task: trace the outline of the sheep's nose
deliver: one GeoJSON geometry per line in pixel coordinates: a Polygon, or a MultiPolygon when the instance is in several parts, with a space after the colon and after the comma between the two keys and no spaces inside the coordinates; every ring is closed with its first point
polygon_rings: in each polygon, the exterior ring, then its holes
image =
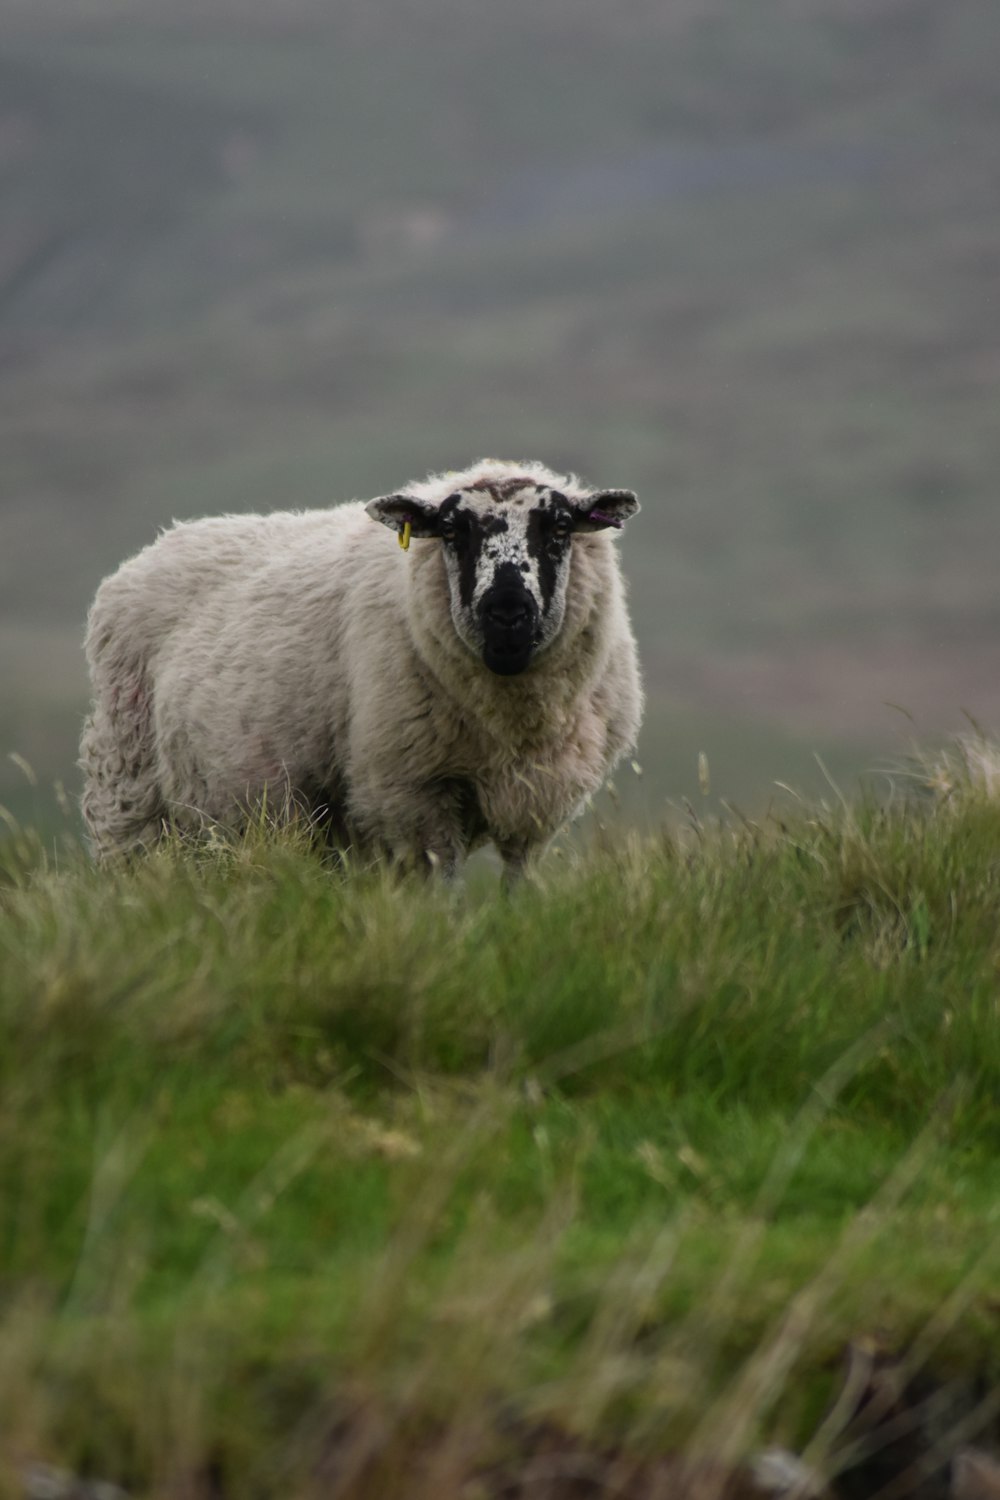
{"type": "Polygon", "coordinates": [[[485,603],[484,614],[487,622],[496,627],[510,630],[527,625],[531,621],[532,612],[529,597],[522,591],[497,593],[485,603]]]}

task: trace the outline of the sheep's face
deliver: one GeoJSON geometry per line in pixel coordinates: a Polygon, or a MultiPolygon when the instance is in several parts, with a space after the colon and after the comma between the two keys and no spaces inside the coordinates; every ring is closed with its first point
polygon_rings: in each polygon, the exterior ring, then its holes
{"type": "Polygon", "coordinates": [[[413,537],[439,539],[448,579],[452,619],[459,638],[495,675],[510,676],[523,672],[557,637],[563,625],[574,535],[620,526],[639,508],[632,491],[605,491],[577,498],[532,480],[512,478],[492,482],[482,481],[454,492],[437,504],[401,494],[368,502],[368,514],[401,534],[408,524],[413,537]]]}

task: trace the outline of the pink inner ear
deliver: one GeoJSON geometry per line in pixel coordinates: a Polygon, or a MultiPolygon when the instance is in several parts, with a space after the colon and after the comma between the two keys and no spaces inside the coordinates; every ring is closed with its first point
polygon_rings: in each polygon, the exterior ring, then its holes
{"type": "Polygon", "coordinates": [[[621,519],[611,516],[599,509],[594,509],[589,512],[588,517],[590,520],[610,526],[616,529],[623,529],[624,522],[621,519]]]}

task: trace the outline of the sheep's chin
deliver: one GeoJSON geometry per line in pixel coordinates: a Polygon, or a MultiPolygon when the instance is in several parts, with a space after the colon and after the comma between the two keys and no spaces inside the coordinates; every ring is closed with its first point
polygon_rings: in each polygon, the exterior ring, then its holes
{"type": "Polygon", "coordinates": [[[521,651],[500,650],[494,649],[487,645],[484,649],[482,659],[489,671],[497,676],[510,677],[522,674],[532,662],[535,652],[531,645],[521,651]]]}

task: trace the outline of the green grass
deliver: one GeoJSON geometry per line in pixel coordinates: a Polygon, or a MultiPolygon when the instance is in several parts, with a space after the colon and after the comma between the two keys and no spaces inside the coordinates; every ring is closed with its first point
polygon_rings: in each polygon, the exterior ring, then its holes
{"type": "Polygon", "coordinates": [[[546,1424],[638,1453],[693,1449],[733,1462],[766,1440],[788,1443],[833,1470],[847,1462],[848,1422],[820,1423],[841,1384],[844,1349],[875,1348],[934,1379],[998,1379],[995,1285],[1000,1268],[998,931],[1000,806],[951,773],[951,793],[935,800],[800,808],[779,819],[599,838],[587,853],[570,844],[507,902],[482,870],[458,893],[361,870],[329,870],[296,835],[161,852],[128,870],[94,870],[71,848],[41,859],[31,836],[12,834],[0,848],[0,1393],[10,1493],[19,1463],[38,1458],[160,1496],[213,1477],[223,1495],[319,1494],[336,1448],[343,1495],[391,1494],[428,1463],[439,1489],[517,1447],[518,1424],[546,1424]]]}

